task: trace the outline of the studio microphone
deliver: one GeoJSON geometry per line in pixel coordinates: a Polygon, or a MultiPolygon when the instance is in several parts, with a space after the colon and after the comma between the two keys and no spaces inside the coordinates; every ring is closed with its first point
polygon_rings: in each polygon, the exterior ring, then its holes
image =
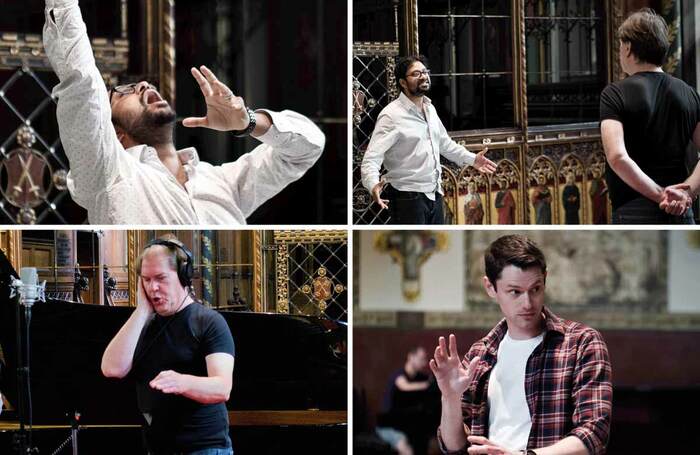
{"type": "Polygon", "coordinates": [[[10,297],[13,297],[19,294],[21,304],[27,307],[31,307],[37,300],[41,301],[45,301],[45,289],[46,281],[40,284],[37,284],[38,278],[37,268],[33,267],[23,267],[20,271],[20,280],[12,277],[11,292],[10,297]]]}

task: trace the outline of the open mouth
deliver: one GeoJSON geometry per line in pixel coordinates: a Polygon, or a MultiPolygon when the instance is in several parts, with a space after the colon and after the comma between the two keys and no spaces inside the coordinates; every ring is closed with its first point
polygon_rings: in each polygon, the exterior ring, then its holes
{"type": "Polygon", "coordinates": [[[165,101],[163,99],[158,92],[152,89],[149,89],[145,91],[142,99],[144,104],[148,106],[149,105],[154,104],[165,101]]]}

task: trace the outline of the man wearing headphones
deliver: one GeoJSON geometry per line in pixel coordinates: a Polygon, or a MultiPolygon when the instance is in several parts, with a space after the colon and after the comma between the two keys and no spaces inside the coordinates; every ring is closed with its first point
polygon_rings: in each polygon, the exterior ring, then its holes
{"type": "Polygon", "coordinates": [[[102,360],[102,372],[106,377],[123,378],[128,377],[136,382],[138,407],[144,418],[144,436],[149,455],[229,455],[233,453],[228,431],[228,414],[225,404],[231,391],[234,360],[234,342],[227,324],[220,314],[194,301],[192,294],[193,256],[175,237],[155,240],[148,244],[137,260],[136,268],[139,279],[137,308],[106,348],[102,360]]]}

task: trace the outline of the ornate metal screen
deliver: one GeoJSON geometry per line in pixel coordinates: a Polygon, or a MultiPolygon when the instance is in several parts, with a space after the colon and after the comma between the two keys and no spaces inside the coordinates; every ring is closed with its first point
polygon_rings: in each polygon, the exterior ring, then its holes
{"type": "MultiPolygon", "coordinates": [[[[67,188],[68,161],[60,143],[55,111],[56,100],[51,95],[51,89],[59,82],[52,71],[43,47],[41,32],[44,19],[44,1],[29,0],[4,5],[0,25],[0,224],[20,223],[81,224],[86,221],[86,212],[72,201],[67,188]]],[[[135,30],[129,31],[128,22],[127,0],[81,0],[81,11],[87,26],[97,65],[107,85],[118,81],[145,78],[158,84],[164,97],[174,103],[174,0],[148,0],[133,4],[146,20],[135,30]],[[143,55],[129,56],[129,35],[143,43],[143,55]],[[125,75],[128,68],[140,74],[125,75]]]]}
{"type": "Polygon", "coordinates": [[[373,200],[370,194],[361,184],[360,167],[376,121],[379,114],[383,108],[398,96],[394,75],[395,59],[399,52],[398,43],[355,43],[353,47],[353,203],[353,218],[355,223],[364,224],[382,224],[388,222],[388,213],[381,210],[373,200]]]}
{"type": "Polygon", "coordinates": [[[8,73],[9,77],[0,87],[0,109],[6,108],[8,118],[1,128],[0,135],[0,190],[2,197],[0,204],[2,224],[18,223],[29,224],[45,222],[66,223],[67,221],[57,208],[68,195],[67,186],[68,161],[62,149],[56,126],[55,113],[55,100],[51,95],[50,86],[53,78],[47,73],[39,74],[25,66],[8,73]]]}
{"type": "Polygon", "coordinates": [[[347,262],[347,231],[273,231],[273,247],[275,255],[276,297],[276,311],[281,313],[315,315],[337,320],[347,321],[347,279],[348,275],[347,262]]]}

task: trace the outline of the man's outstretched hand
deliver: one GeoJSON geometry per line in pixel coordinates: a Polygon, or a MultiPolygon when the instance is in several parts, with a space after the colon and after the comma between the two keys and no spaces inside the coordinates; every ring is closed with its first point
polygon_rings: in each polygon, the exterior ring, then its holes
{"type": "Polygon", "coordinates": [[[449,334],[449,352],[447,348],[444,337],[439,337],[439,343],[435,350],[434,357],[429,363],[430,368],[434,375],[440,390],[444,398],[460,400],[463,394],[467,389],[475,377],[478,363],[481,358],[475,357],[468,363],[460,358],[457,348],[456,339],[455,335],[449,334]]]}
{"type": "Polygon", "coordinates": [[[482,173],[489,174],[493,174],[496,169],[496,164],[484,156],[488,150],[486,146],[485,148],[476,154],[475,160],[473,166],[475,168],[482,173]]]}
{"type": "Polygon", "coordinates": [[[159,373],[154,379],[149,382],[149,386],[154,389],[166,394],[172,394],[183,395],[188,389],[188,377],[184,375],[171,370],[167,370],[159,373]]]}
{"type": "Polygon", "coordinates": [[[226,85],[219,81],[213,73],[205,66],[201,66],[199,70],[192,67],[191,72],[198,83],[204,96],[207,107],[207,117],[188,117],[183,120],[183,125],[187,127],[204,127],[220,131],[243,130],[249,126],[249,118],[243,99],[235,95],[226,85]]]}

